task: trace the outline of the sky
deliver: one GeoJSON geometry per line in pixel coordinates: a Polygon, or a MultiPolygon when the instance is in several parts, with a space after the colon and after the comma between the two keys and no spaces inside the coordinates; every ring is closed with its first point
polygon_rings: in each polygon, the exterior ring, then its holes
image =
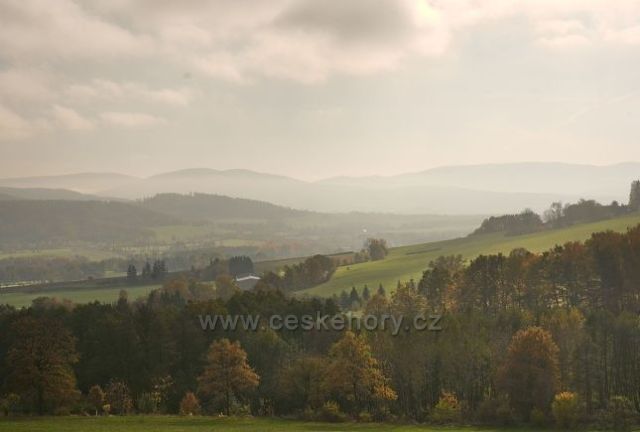
{"type": "Polygon", "coordinates": [[[242,168],[312,180],[334,176],[389,175],[447,165],[535,161],[558,161],[599,165],[640,159],[640,1],[550,0],[270,0],[180,0],[0,0],[0,177],[44,175],[91,171],[116,172],[144,176],[183,168],[206,167],[219,169],[242,168]]]}

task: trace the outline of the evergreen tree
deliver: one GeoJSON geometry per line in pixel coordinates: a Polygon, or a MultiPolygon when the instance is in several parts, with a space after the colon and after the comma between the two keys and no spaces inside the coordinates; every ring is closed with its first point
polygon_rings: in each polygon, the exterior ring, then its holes
{"type": "Polygon", "coordinates": [[[365,283],[362,294],[362,299],[365,301],[363,302],[368,302],[371,296],[370,293],[368,286],[365,283]]]}
{"type": "Polygon", "coordinates": [[[137,279],[137,270],[134,264],[129,264],[127,271],[127,281],[131,283],[136,281],[137,279]]]}
{"type": "Polygon", "coordinates": [[[340,297],[339,304],[342,310],[346,310],[349,309],[350,305],[350,299],[348,293],[344,290],[340,293],[340,297]]]}
{"type": "Polygon", "coordinates": [[[152,275],[152,271],[150,263],[147,261],[144,266],[141,273],[141,277],[144,279],[150,279],[152,275]]]}
{"type": "Polygon", "coordinates": [[[377,294],[383,297],[386,297],[386,291],[382,283],[380,283],[377,292],[377,294]]]}
{"type": "Polygon", "coordinates": [[[640,180],[637,180],[632,183],[631,188],[629,202],[629,207],[631,211],[636,211],[640,210],[640,180]]]}
{"type": "Polygon", "coordinates": [[[361,302],[361,298],[355,286],[353,286],[349,296],[350,307],[357,307],[361,302]]]}

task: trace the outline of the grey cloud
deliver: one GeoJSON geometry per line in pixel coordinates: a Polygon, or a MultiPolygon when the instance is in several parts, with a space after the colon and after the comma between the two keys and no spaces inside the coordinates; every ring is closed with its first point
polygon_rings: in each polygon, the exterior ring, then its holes
{"type": "Polygon", "coordinates": [[[414,30],[414,22],[409,9],[404,2],[394,2],[382,0],[356,0],[350,1],[329,0],[325,1],[295,2],[291,8],[284,11],[274,22],[276,26],[281,28],[323,33],[338,38],[341,42],[354,43],[386,42],[390,43],[409,37],[414,30]]]}

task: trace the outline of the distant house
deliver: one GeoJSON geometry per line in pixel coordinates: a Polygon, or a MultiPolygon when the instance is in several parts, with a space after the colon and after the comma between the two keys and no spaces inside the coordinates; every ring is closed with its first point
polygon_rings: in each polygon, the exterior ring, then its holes
{"type": "Polygon", "coordinates": [[[236,283],[241,290],[246,291],[252,290],[260,279],[261,278],[252,274],[247,275],[241,275],[236,277],[235,280],[236,283]]]}

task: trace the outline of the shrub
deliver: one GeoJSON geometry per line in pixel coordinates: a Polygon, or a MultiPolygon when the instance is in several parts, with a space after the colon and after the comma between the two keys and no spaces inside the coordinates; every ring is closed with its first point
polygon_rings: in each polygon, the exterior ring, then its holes
{"type": "Polygon", "coordinates": [[[137,405],[138,412],[145,414],[151,414],[155,413],[158,409],[158,402],[157,397],[150,393],[142,393],[138,398],[136,402],[136,407],[137,405]]]}
{"type": "Polygon", "coordinates": [[[364,423],[368,423],[372,422],[373,418],[372,416],[369,412],[365,411],[358,413],[358,421],[364,423]]]}
{"type": "Polygon", "coordinates": [[[538,408],[533,408],[530,414],[529,419],[531,424],[537,427],[541,427],[546,426],[547,422],[547,417],[543,411],[538,408]]]}
{"type": "Polygon", "coordinates": [[[387,406],[381,406],[383,407],[378,407],[373,413],[372,419],[376,422],[390,422],[395,420],[394,417],[387,406]]]}
{"type": "Polygon", "coordinates": [[[498,406],[496,410],[496,419],[499,424],[506,426],[511,425],[515,422],[514,420],[515,416],[514,412],[507,401],[502,401],[498,406]]]}
{"type": "Polygon", "coordinates": [[[0,410],[5,416],[9,416],[11,414],[15,414],[18,410],[20,403],[20,396],[11,392],[10,394],[0,400],[0,410]]]}
{"type": "Polygon", "coordinates": [[[432,420],[438,423],[452,423],[460,420],[460,406],[457,399],[453,393],[443,392],[431,415],[432,420]]]}
{"type": "Polygon", "coordinates": [[[561,428],[571,428],[575,427],[579,419],[580,411],[577,394],[570,392],[563,392],[556,395],[552,404],[552,412],[557,426],[561,428]]]}
{"type": "Polygon", "coordinates": [[[180,403],[180,415],[187,416],[191,416],[200,414],[201,410],[200,404],[198,399],[193,392],[187,392],[182,399],[180,403]]]}
{"type": "Polygon", "coordinates": [[[598,419],[598,427],[603,430],[624,431],[630,430],[634,416],[633,405],[625,396],[614,396],[609,401],[607,408],[599,412],[598,419]]]}
{"type": "Polygon", "coordinates": [[[341,412],[339,406],[336,402],[332,401],[327,401],[320,409],[318,415],[318,420],[337,423],[346,421],[346,417],[345,414],[341,412]]]}
{"type": "Polygon", "coordinates": [[[69,407],[65,406],[59,406],[61,407],[56,407],[53,412],[53,415],[56,416],[69,416],[71,413],[71,411],[69,407]]]}
{"type": "Polygon", "coordinates": [[[497,412],[500,402],[495,399],[486,399],[480,403],[476,411],[476,417],[479,422],[486,424],[492,424],[496,423],[498,419],[497,412]]]}

